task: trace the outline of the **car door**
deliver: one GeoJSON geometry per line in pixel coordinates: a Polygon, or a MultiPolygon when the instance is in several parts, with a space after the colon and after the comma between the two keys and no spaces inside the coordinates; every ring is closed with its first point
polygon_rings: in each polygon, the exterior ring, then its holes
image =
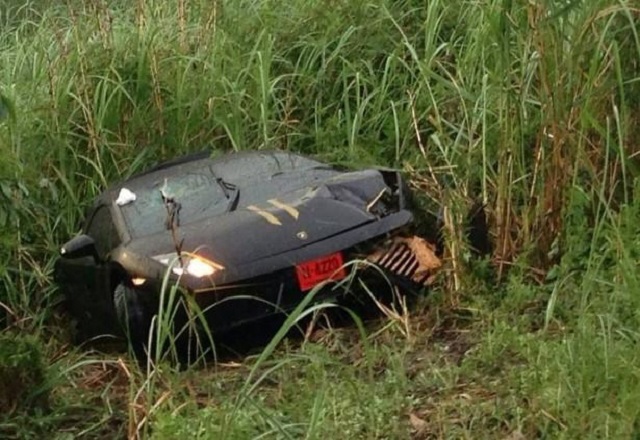
{"type": "Polygon", "coordinates": [[[80,341],[107,335],[112,335],[120,333],[116,322],[113,301],[112,269],[110,262],[110,253],[120,242],[120,237],[114,223],[110,207],[105,204],[97,207],[90,216],[84,231],[88,235],[95,240],[96,256],[83,256],[72,258],[60,258],[56,268],[56,278],[62,289],[71,313],[77,322],[77,336],[80,341]]]}

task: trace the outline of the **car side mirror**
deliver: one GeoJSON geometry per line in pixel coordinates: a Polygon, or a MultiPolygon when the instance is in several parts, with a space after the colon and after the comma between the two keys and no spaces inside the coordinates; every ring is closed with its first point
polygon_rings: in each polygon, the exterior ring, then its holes
{"type": "Polygon", "coordinates": [[[67,258],[78,258],[91,256],[98,260],[98,255],[94,239],[86,234],[77,236],[64,244],[60,251],[61,256],[67,258]]]}

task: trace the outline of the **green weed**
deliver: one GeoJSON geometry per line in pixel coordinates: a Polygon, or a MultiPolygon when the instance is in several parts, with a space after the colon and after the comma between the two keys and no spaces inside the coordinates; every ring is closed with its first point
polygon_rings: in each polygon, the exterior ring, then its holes
{"type": "MultiPolygon", "coordinates": [[[[630,1],[569,2],[337,0],[326,3],[258,1],[69,1],[58,4],[27,0],[0,5],[0,328],[2,339],[19,332],[33,334],[33,355],[54,365],[45,379],[50,403],[28,418],[2,419],[0,427],[13,436],[34,437],[54,430],[84,436],[229,437],[356,437],[365,438],[448,437],[491,438],[501,437],[614,438],[638,436],[637,376],[638,300],[638,131],[640,37],[637,5],[630,1]],[[301,152],[340,164],[393,166],[406,170],[419,206],[442,212],[446,265],[442,284],[422,303],[399,320],[393,314],[377,323],[360,323],[358,332],[325,327],[297,346],[288,346],[283,330],[260,355],[222,366],[177,372],[159,353],[144,368],[108,353],[87,353],[68,345],[69,322],[51,278],[58,247],[76,233],[86,205],[110,183],[177,154],[206,149],[217,154],[232,150],[276,148],[301,152]],[[464,229],[466,211],[479,200],[488,215],[493,253],[483,261],[473,260],[464,229]]],[[[172,347],[171,308],[156,320],[156,345],[172,347]]],[[[167,285],[165,294],[181,297],[167,285]]],[[[195,327],[201,312],[193,308],[195,327]]],[[[301,309],[286,324],[292,327],[301,309]]]]}

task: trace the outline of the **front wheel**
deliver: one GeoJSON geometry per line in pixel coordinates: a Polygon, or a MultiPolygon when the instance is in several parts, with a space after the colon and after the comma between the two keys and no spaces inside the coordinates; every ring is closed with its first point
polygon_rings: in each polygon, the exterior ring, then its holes
{"type": "Polygon", "coordinates": [[[119,284],[114,291],[114,304],[117,317],[120,324],[137,358],[142,359],[146,358],[148,350],[147,350],[150,331],[151,319],[151,315],[143,300],[144,292],[123,284],[119,284]]]}

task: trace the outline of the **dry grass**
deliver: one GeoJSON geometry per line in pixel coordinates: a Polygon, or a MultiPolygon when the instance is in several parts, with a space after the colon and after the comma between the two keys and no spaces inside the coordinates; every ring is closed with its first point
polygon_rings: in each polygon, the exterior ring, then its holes
{"type": "Polygon", "coordinates": [[[0,418],[0,435],[37,438],[52,430],[72,435],[177,438],[219,434],[231,438],[273,437],[452,438],[619,438],[637,435],[638,295],[637,261],[639,69],[638,8],[630,1],[557,2],[364,0],[336,1],[329,7],[300,0],[230,2],[139,0],[134,3],[70,0],[60,6],[33,0],[0,8],[0,325],[44,340],[53,400],[48,411],[0,418]],[[159,359],[144,367],[112,354],[91,352],[69,345],[69,325],[51,278],[57,247],[76,232],[85,206],[111,182],[160,160],[208,146],[217,152],[246,149],[288,149],[342,164],[393,166],[407,171],[418,203],[418,220],[440,213],[444,229],[444,277],[419,306],[382,307],[385,319],[345,330],[318,320],[305,339],[289,345],[279,337],[260,354],[222,365],[179,372],[159,359]],[[485,207],[493,252],[485,261],[473,257],[465,222],[468,210],[478,202],[485,207]]]}

